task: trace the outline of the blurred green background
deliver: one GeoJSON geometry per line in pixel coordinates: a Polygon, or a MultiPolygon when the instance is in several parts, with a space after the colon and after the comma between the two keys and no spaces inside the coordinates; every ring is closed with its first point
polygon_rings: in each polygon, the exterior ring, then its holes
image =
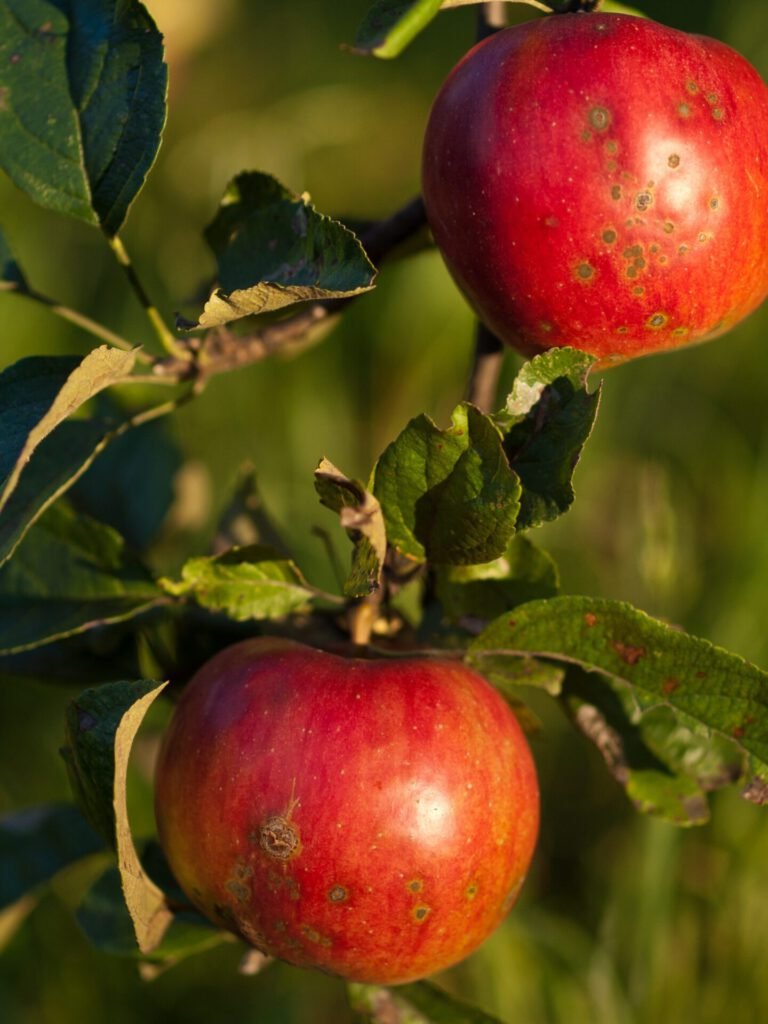
{"type": "MultiPolygon", "coordinates": [[[[768,1018],[768,818],[730,792],[712,800],[712,824],[686,833],[636,815],[607,775],[597,755],[562,722],[558,710],[538,701],[546,729],[533,743],[543,783],[543,827],[535,868],[517,910],[484,948],[440,981],[509,1021],[531,1024],[748,1024],[768,1018]]],[[[171,81],[169,124],[158,163],[131,216],[123,238],[163,314],[195,310],[189,299],[213,267],[200,235],[230,177],[244,168],[271,171],[296,191],[308,190],[322,212],[365,218],[385,215],[417,193],[420,142],[432,95],[474,36],[473,8],[443,13],[397,62],[367,61],[343,51],[366,8],[365,0],[334,3],[317,0],[149,0],[148,7],[167,36],[171,81]]],[[[715,344],[622,366],[607,374],[599,422],[576,475],[577,502],[567,517],[535,534],[561,564],[564,591],[622,598],[768,667],[768,307],[715,344]]],[[[332,570],[312,526],[331,527],[331,516],[316,503],[311,471],[324,454],[350,475],[365,478],[378,453],[414,413],[426,412],[442,423],[463,393],[472,351],[472,320],[436,254],[430,251],[384,269],[375,292],[357,301],[325,342],[289,361],[272,360],[218,380],[167,426],[184,460],[171,482],[176,496],[169,527],[180,540],[161,542],[153,556],[164,571],[203,546],[245,460],[254,463],[265,500],[307,576],[319,586],[334,586],[332,570]]],[[[234,944],[194,957],[150,982],[140,981],[135,964],[92,951],[71,912],[100,865],[91,863],[63,874],[14,933],[0,917],[0,1020],[9,1024],[200,1022],[343,1024],[350,1019],[341,984],[279,965],[254,978],[236,973],[241,950],[234,944]]],[[[1,180],[0,220],[34,286],[153,347],[146,323],[96,232],[42,212],[1,180]]],[[[59,751],[64,704],[81,688],[8,680],[0,691],[0,812],[69,796],[59,751]]],[[[644,0],[644,11],[679,28],[716,35],[739,49],[768,75],[768,6],[753,0],[644,0]]],[[[27,354],[87,351],[91,340],[20,299],[0,295],[4,366],[27,354]]],[[[139,756],[134,771],[134,823],[139,834],[152,832],[150,775],[139,756]]],[[[510,354],[504,376],[509,381],[517,363],[510,354]]],[[[529,14],[511,4],[513,19],[529,14]]]]}

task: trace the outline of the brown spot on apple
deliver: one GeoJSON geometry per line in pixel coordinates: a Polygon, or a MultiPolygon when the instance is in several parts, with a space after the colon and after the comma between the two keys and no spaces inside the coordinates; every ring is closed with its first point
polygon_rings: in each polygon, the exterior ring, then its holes
{"type": "Polygon", "coordinates": [[[668,322],[668,316],[663,313],[655,313],[647,320],[647,327],[651,329],[656,330],[663,328],[668,322]]]}
{"type": "Polygon", "coordinates": [[[595,106],[589,112],[589,121],[591,125],[596,131],[601,132],[606,131],[611,122],[611,117],[610,113],[606,108],[599,106],[595,106]]]}
{"type": "Polygon", "coordinates": [[[262,850],[270,856],[279,860],[288,860],[300,853],[300,840],[298,828],[284,817],[278,815],[268,818],[260,827],[258,833],[258,841],[262,850]]]}
{"type": "Polygon", "coordinates": [[[608,229],[603,232],[602,237],[603,241],[607,244],[613,244],[617,239],[617,232],[612,229],[608,229]]]}
{"type": "Polygon", "coordinates": [[[424,922],[431,912],[431,908],[424,904],[418,904],[413,908],[412,913],[413,919],[419,923],[424,922]]]}
{"type": "Polygon", "coordinates": [[[339,885],[335,885],[328,891],[328,898],[331,903],[340,903],[345,901],[348,897],[348,890],[343,886],[339,885]]]}
{"type": "Polygon", "coordinates": [[[586,282],[591,280],[595,274],[594,268],[588,262],[584,261],[577,265],[576,270],[576,276],[582,281],[586,282]]]}
{"type": "Polygon", "coordinates": [[[678,154],[671,154],[668,159],[668,166],[673,169],[678,167],[680,164],[680,158],[678,154]]]}
{"type": "Polygon", "coordinates": [[[327,948],[332,945],[331,939],[318,931],[310,925],[305,924],[300,927],[302,932],[309,942],[315,943],[327,948]]]}

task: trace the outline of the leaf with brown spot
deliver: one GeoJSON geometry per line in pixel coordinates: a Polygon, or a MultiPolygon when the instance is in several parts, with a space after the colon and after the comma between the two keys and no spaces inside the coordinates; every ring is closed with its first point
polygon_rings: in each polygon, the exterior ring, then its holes
{"type": "MultiPolygon", "coordinates": [[[[733,783],[748,774],[768,779],[768,674],[733,654],[654,619],[622,602],[580,597],[559,597],[518,606],[511,621],[508,615],[500,616],[470,643],[467,660],[482,673],[486,660],[495,667],[501,658],[535,658],[576,665],[608,678],[596,684],[620,694],[624,717],[619,719],[625,732],[627,721],[638,728],[645,747],[673,774],[691,776],[702,792],[733,783]]],[[[701,816],[700,797],[682,787],[675,795],[678,807],[688,819],[701,816]],[[685,807],[679,802],[694,799],[685,807]]],[[[644,787],[638,800],[644,810],[661,801],[661,790],[649,798],[644,787]]],[[[627,786],[628,792],[649,780],[635,772],[627,786]]],[[[621,759],[607,758],[614,775],[624,772],[621,759]]],[[[590,702],[605,716],[604,703],[595,698],[590,702]]],[[[598,733],[607,741],[609,734],[598,729],[598,733]]],[[[626,734],[621,756],[626,758],[626,734]]]]}

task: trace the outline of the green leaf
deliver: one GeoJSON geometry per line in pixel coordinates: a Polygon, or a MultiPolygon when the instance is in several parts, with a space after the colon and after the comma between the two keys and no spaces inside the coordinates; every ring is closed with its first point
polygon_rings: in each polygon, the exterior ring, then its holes
{"type": "Polygon", "coordinates": [[[562,701],[574,723],[598,749],[612,775],[624,787],[629,798],[641,812],[655,815],[678,825],[693,825],[705,823],[709,817],[706,792],[734,783],[743,775],[744,757],[733,742],[717,736],[704,739],[689,728],[668,708],[660,706],[639,714],[627,687],[605,685],[605,681],[571,667],[562,694],[562,701]]]}
{"type": "Polygon", "coordinates": [[[247,172],[239,175],[229,184],[214,220],[206,230],[206,238],[216,257],[218,268],[218,287],[213,291],[198,322],[179,320],[179,326],[187,328],[218,326],[248,315],[272,312],[301,301],[334,299],[356,295],[372,288],[376,272],[355,235],[340,223],[317,212],[306,195],[296,196],[271,176],[260,172],[247,172]]]}
{"type": "MultiPolygon", "coordinates": [[[[181,451],[169,431],[166,420],[152,420],[121,432],[117,437],[107,436],[94,460],[89,458],[86,472],[78,479],[69,495],[77,509],[115,528],[134,550],[141,551],[148,547],[157,535],[174,500],[174,479],[182,460],[181,451]]],[[[113,402],[100,402],[99,412],[114,422],[127,422],[127,414],[113,402]]]]}
{"type": "Polygon", "coordinates": [[[351,1006],[356,1012],[364,1015],[374,1024],[502,1024],[498,1019],[456,998],[428,980],[398,986],[392,989],[380,986],[355,983],[348,984],[348,992],[351,1006]]]}
{"type": "Polygon", "coordinates": [[[103,843],[75,806],[62,804],[40,806],[12,813],[0,819],[0,909],[6,908],[41,884],[50,880],[62,869],[79,860],[103,849],[103,843]]]}
{"type": "Polygon", "coordinates": [[[36,450],[34,457],[26,468],[0,516],[0,566],[10,558],[30,528],[50,505],[68,489],[84,472],[113,435],[113,428],[97,420],[75,420],[64,422],[50,435],[44,439],[36,450]]]}
{"type": "Polygon", "coordinates": [[[111,529],[74,511],[58,502],[46,512],[31,529],[16,554],[0,571],[0,653],[7,654],[26,650],[109,623],[117,622],[136,616],[162,601],[162,594],[144,568],[126,554],[121,536],[111,529]]]}
{"type": "Polygon", "coordinates": [[[508,701],[519,702],[520,698],[519,687],[523,686],[541,689],[554,696],[560,693],[565,675],[565,670],[559,665],[526,656],[515,658],[489,655],[483,656],[481,664],[473,655],[467,659],[508,701]]]}
{"type": "Polygon", "coordinates": [[[7,682],[34,682],[47,686],[58,683],[71,687],[92,685],[141,675],[135,630],[117,628],[111,629],[109,639],[103,631],[87,632],[12,655],[0,655],[0,687],[7,682]]]}
{"type": "Polygon", "coordinates": [[[587,376],[594,358],[572,349],[560,348],[551,350],[527,362],[518,374],[504,409],[494,417],[504,436],[504,448],[511,466],[521,478],[522,492],[518,529],[525,529],[553,519],[567,511],[573,500],[572,477],[582,449],[590,434],[597,414],[600,392],[589,393],[586,389],[587,376]]]}
{"type": "Polygon", "coordinates": [[[157,154],[164,122],[167,70],[162,59],[162,39],[144,5],[132,0],[0,0],[0,165],[17,185],[40,205],[102,227],[109,236],[117,233],[157,154]]]}
{"type": "Polygon", "coordinates": [[[536,599],[554,596],[560,590],[557,568],[551,557],[523,535],[516,535],[511,540],[504,554],[491,562],[470,566],[438,566],[435,572],[436,593],[446,616],[453,621],[467,618],[487,621],[520,604],[536,599]]]}
{"type": "Polygon", "coordinates": [[[0,229],[0,291],[6,290],[27,291],[28,285],[23,273],[15,258],[2,229],[0,229]]]}
{"type": "Polygon", "coordinates": [[[224,942],[232,941],[232,936],[216,928],[196,912],[174,914],[160,942],[144,955],[137,946],[134,926],[124,898],[119,871],[112,866],[103,874],[86,893],[76,913],[77,921],[87,938],[97,949],[109,954],[158,963],[170,961],[169,966],[188,956],[204,951],[224,942]]]}
{"type": "Polygon", "coordinates": [[[68,708],[66,722],[66,745],[62,751],[74,790],[89,820],[116,850],[123,896],[132,921],[137,943],[142,953],[150,953],[158,946],[172,917],[161,890],[148,876],[141,865],[132,840],[126,802],[127,769],[132,743],[147,709],[166,685],[143,680],[131,682],[115,682],[84,691],[68,708]]]}
{"type": "MultiPolygon", "coordinates": [[[[569,663],[609,676],[610,685],[628,688],[637,716],[661,707],[672,713],[675,723],[696,734],[696,750],[693,761],[723,765],[731,760],[723,753],[719,739],[712,741],[712,731],[732,742],[747,756],[748,771],[752,777],[745,794],[756,802],[768,802],[768,679],[766,673],[737,656],[658,621],[622,602],[578,597],[561,597],[526,604],[492,622],[470,645],[470,662],[483,674],[485,657],[532,655],[569,663]]],[[[654,716],[645,728],[644,741],[669,765],[675,765],[680,734],[670,728],[668,719],[659,724],[654,716]]]]}
{"type": "Polygon", "coordinates": [[[364,597],[381,587],[382,574],[387,550],[387,540],[383,514],[378,500],[360,483],[345,477],[328,459],[322,459],[315,471],[315,487],[322,504],[339,515],[341,524],[348,532],[354,544],[352,567],[343,589],[346,597],[364,597]]]}
{"type": "Polygon", "coordinates": [[[643,18],[648,18],[647,14],[635,7],[613,0],[603,0],[600,9],[600,13],[612,13],[625,14],[643,18]]]}
{"type": "Polygon", "coordinates": [[[27,357],[0,373],[0,506],[2,511],[42,441],[66,419],[97,393],[128,376],[135,362],[135,354],[102,345],[82,359],[78,357],[27,357]]]}
{"type": "Polygon", "coordinates": [[[180,581],[162,578],[159,582],[166,592],[176,597],[190,597],[200,605],[212,611],[223,612],[230,618],[239,621],[280,618],[307,604],[317,594],[307,583],[294,563],[271,548],[260,545],[252,545],[242,548],[233,548],[217,556],[191,558],[183,567],[180,581]]]}
{"type": "Polygon", "coordinates": [[[396,58],[437,14],[441,6],[441,0],[374,0],[357,32],[353,48],[356,53],[369,54],[382,58],[396,58]]]}
{"type": "Polygon", "coordinates": [[[453,411],[451,428],[442,431],[427,417],[422,415],[413,420],[381,456],[374,470],[373,491],[381,504],[386,523],[388,540],[404,555],[418,561],[429,560],[436,564],[467,565],[487,562],[502,556],[513,533],[520,506],[520,480],[510,468],[502,448],[500,434],[491,419],[466,402],[453,411]]]}

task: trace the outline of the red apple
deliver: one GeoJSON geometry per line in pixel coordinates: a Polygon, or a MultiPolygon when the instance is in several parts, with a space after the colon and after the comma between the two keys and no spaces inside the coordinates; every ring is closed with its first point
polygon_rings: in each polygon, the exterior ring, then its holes
{"type": "Polygon", "coordinates": [[[518,896],[537,836],[539,803],[535,767],[525,738],[510,708],[487,682],[459,663],[423,659],[351,660],[284,640],[260,638],[233,645],[208,662],[185,689],[163,743],[156,777],[156,814],[162,846],[183,890],[202,913],[263,951],[302,967],[315,967],[359,982],[398,983],[422,977],[464,958],[497,926],[518,896]]]}
{"type": "Polygon", "coordinates": [[[609,363],[714,337],[747,316],[768,294],[768,89],[752,65],[723,43],[627,15],[576,14],[544,17],[498,33],[475,47],[451,72],[434,104],[424,143],[423,188],[429,223],[450,271],[479,316],[503,340],[528,356],[565,344],[582,349],[609,363]]]}

